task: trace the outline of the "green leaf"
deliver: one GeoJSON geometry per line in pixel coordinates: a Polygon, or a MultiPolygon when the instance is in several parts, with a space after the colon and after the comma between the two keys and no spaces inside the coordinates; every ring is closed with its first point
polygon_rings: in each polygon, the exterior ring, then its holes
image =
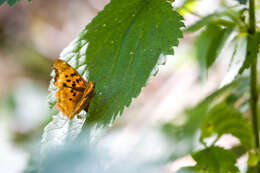
{"type": "MultiPolygon", "coordinates": [[[[0,5],[1,5],[5,2],[7,2],[9,6],[12,6],[21,0],[0,0],[0,5]]],[[[30,2],[32,2],[32,0],[27,0],[30,2]]]]}
{"type": "MultiPolygon", "coordinates": [[[[209,50],[210,44],[213,40],[215,32],[213,28],[214,27],[208,27],[203,31],[202,31],[198,37],[197,37],[195,41],[196,51],[196,59],[197,59],[200,66],[203,72],[204,71],[207,69],[207,60],[206,58],[208,50],[209,50]]],[[[219,33],[220,28],[217,28],[216,33],[219,33]]]]}
{"type": "Polygon", "coordinates": [[[215,25],[221,26],[225,28],[236,28],[234,27],[240,28],[240,30],[248,29],[244,26],[243,21],[241,21],[241,14],[242,12],[237,10],[233,10],[229,8],[229,9],[218,12],[215,12],[210,14],[206,16],[200,17],[200,19],[186,28],[185,31],[186,32],[193,32],[197,31],[203,27],[205,26],[212,25],[214,26],[215,25]]]}
{"type": "Polygon", "coordinates": [[[239,73],[242,74],[244,70],[248,68],[253,64],[255,63],[257,58],[258,49],[259,39],[260,41],[258,34],[253,35],[249,34],[248,36],[247,51],[246,58],[244,62],[242,67],[240,68],[239,73]]]}
{"type": "Polygon", "coordinates": [[[222,12],[224,13],[214,13],[204,17],[199,20],[193,24],[189,26],[185,29],[185,32],[193,32],[197,31],[203,27],[211,24],[220,25],[231,27],[235,27],[236,24],[232,21],[220,18],[224,16],[228,17],[227,16],[226,12],[222,12]]]}
{"type": "Polygon", "coordinates": [[[198,152],[193,153],[192,155],[193,159],[198,163],[194,166],[194,169],[202,173],[236,173],[239,171],[237,167],[235,166],[236,162],[236,158],[234,154],[230,150],[226,150],[220,147],[209,147],[211,148],[207,148],[198,152]]]}
{"type": "MultiPolygon", "coordinates": [[[[96,86],[96,95],[91,102],[89,110],[88,122],[99,121],[99,125],[106,125],[111,123],[122,113],[124,108],[130,105],[132,98],[137,97],[142,89],[146,84],[161,56],[173,54],[173,46],[178,46],[178,38],[183,37],[179,27],[183,27],[182,18],[178,13],[174,11],[170,3],[165,0],[132,0],[130,1],[112,0],[92,21],[80,35],[79,40],[79,44],[83,42],[88,42],[87,50],[80,50],[84,54],[78,56],[86,56],[85,64],[87,64],[89,75],[89,79],[95,82],[96,86]]],[[[80,45],[75,46],[80,48],[80,45]]]]}
{"type": "Polygon", "coordinates": [[[197,49],[196,53],[197,52],[196,56],[198,60],[200,65],[204,70],[209,68],[218,57],[228,38],[234,29],[230,28],[223,28],[217,25],[208,25],[204,31],[200,34],[196,40],[195,45],[197,45],[196,49],[197,49]]]}
{"type": "Polygon", "coordinates": [[[227,28],[219,30],[220,32],[216,34],[216,38],[215,36],[211,43],[208,51],[207,54],[206,60],[207,64],[207,68],[209,68],[218,57],[221,51],[224,46],[225,43],[233,30],[232,28],[227,28]]]}
{"type": "MultiPolygon", "coordinates": [[[[177,12],[173,11],[172,6],[165,0],[136,0],[130,1],[112,0],[92,21],[80,34],[78,38],[73,41],[64,49],[60,55],[60,59],[64,60],[77,70],[86,81],[91,80],[97,85],[95,89],[96,95],[92,100],[87,115],[83,109],[79,114],[81,118],[74,117],[69,124],[61,113],[53,115],[53,120],[45,128],[42,140],[47,149],[57,143],[63,143],[72,136],[75,138],[81,129],[82,123],[86,122],[83,127],[91,127],[90,132],[96,133],[96,129],[109,125],[122,113],[125,106],[129,106],[133,97],[137,96],[151,75],[154,68],[158,63],[163,55],[173,54],[173,46],[178,45],[178,38],[183,37],[180,29],[183,25],[182,18],[177,12]]],[[[49,107],[53,109],[56,102],[56,95],[57,89],[54,85],[54,81],[55,71],[51,73],[52,79],[49,86],[50,93],[48,97],[49,107]]],[[[90,135],[92,140],[94,135],[90,135]]]]}
{"type": "Polygon", "coordinates": [[[231,61],[229,67],[228,71],[223,80],[221,83],[221,86],[223,86],[233,81],[238,74],[240,69],[242,66],[245,60],[246,53],[247,41],[247,37],[243,36],[237,36],[237,37],[234,50],[231,61]]]}
{"type": "Polygon", "coordinates": [[[201,136],[200,140],[202,141],[206,138],[211,136],[216,133],[220,138],[223,134],[231,134],[239,139],[241,143],[245,148],[249,149],[253,148],[254,144],[254,139],[252,129],[249,123],[248,119],[241,117],[243,116],[241,113],[231,106],[227,104],[223,102],[213,107],[209,112],[207,117],[203,123],[201,127],[201,136]]]}

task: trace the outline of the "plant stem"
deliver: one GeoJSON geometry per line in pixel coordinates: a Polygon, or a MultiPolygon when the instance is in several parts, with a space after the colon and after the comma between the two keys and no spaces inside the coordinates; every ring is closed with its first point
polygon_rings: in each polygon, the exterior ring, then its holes
{"type": "MultiPolygon", "coordinates": [[[[258,123],[257,106],[258,98],[257,83],[258,85],[257,78],[257,55],[250,68],[251,71],[250,76],[250,90],[251,96],[250,101],[251,99],[252,120],[253,128],[255,139],[255,146],[257,150],[259,147],[259,134],[258,123]]],[[[256,29],[255,18],[255,1],[253,0],[249,0],[249,27],[248,34],[254,36],[255,34],[256,29]]],[[[249,56],[249,50],[249,46],[247,49],[247,56],[249,56]]]]}
{"type": "Polygon", "coordinates": [[[258,127],[258,123],[257,106],[258,97],[257,92],[257,68],[256,64],[253,64],[251,67],[251,72],[250,77],[251,83],[250,81],[251,89],[251,103],[252,117],[252,121],[254,133],[255,139],[255,144],[256,148],[259,148],[259,140],[258,127]]]}

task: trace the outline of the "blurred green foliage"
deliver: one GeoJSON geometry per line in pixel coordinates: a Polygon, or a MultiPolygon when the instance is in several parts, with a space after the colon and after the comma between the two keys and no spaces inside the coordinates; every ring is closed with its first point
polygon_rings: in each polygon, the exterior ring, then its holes
{"type": "Polygon", "coordinates": [[[208,112],[207,118],[204,121],[201,127],[201,136],[200,140],[203,144],[203,140],[213,135],[213,134],[217,134],[217,138],[219,138],[224,134],[232,134],[233,136],[238,138],[243,146],[244,146],[248,149],[252,149],[254,147],[254,143],[253,132],[249,122],[248,119],[241,117],[244,115],[238,111],[230,105],[228,105],[224,102],[221,103],[216,105],[208,112]]]}
{"type": "Polygon", "coordinates": [[[184,169],[177,172],[179,173],[190,172],[190,173],[194,172],[198,172],[217,173],[236,173],[240,170],[235,166],[236,161],[236,157],[235,156],[230,150],[226,150],[220,147],[210,147],[192,154],[193,159],[197,162],[196,166],[187,168],[181,168],[184,169]]]}
{"type": "MultiPolygon", "coordinates": [[[[1,5],[5,2],[7,2],[9,6],[12,6],[21,0],[0,0],[0,5],[1,5]]],[[[28,0],[28,2],[32,2],[32,0],[28,0]]]]}
{"type": "MultiPolygon", "coordinates": [[[[230,101],[231,96],[233,99],[232,104],[238,100],[245,92],[249,92],[248,83],[248,79],[239,79],[224,87],[216,91],[203,100],[199,104],[192,108],[187,109],[183,115],[179,116],[171,122],[167,123],[162,126],[162,132],[172,141],[172,145],[174,149],[169,159],[174,160],[189,153],[195,149],[199,147],[195,145],[195,142],[198,138],[198,132],[202,127],[202,137],[209,136],[204,134],[209,130],[207,127],[208,121],[213,120],[209,117],[220,118],[224,123],[226,122],[225,118],[228,112],[224,113],[222,118],[218,111],[214,112],[214,106],[217,106],[219,102],[225,102],[230,101]],[[180,121],[177,119],[184,119],[184,122],[180,125],[174,123],[180,121]],[[244,90],[244,92],[240,93],[235,90],[239,89],[239,91],[244,90]],[[189,147],[185,147],[184,142],[189,147]]],[[[242,138],[246,140],[248,139],[251,141],[244,141],[252,148],[252,134],[245,133],[246,138],[242,138]]],[[[221,133],[229,133],[231,132],[225,129],[221,133]]],[[[245,125],[248,131],[249,126],[247,124],[247,119],[245,125]]],[[[220,111],[225,111],[225,107],[221,107],[220,111]]],[[[216,128],[221,128],[221,124],[219,127],[217,124],[216,128]]],[[[236,125],[242,122],[238,121],[236,125]]]]}
{"type": "Polygon", "coordinates": [[[247,2],[247,0],[237,0],[238,2],[242,4],[246,4],[247,2]]]}
{"type": "Polygon", "coordinates": [[[197,39],[196,41],[197,47],[197,56],[196,56],[202,68],[207,69],[211,67],[211,66],[218,57],[228,38],[232,32],[233,29],[232,28],[228,28],[222,29],[220,26],[211,24],[213,25],[207,25],[206,29],[205,29],[197,39]]]}

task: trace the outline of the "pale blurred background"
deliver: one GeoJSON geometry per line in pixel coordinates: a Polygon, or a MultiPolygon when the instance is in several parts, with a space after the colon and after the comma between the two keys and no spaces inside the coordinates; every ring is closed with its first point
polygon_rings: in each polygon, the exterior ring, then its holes
{"type": "MultiPolygon", "coordinates": [[[[23,0],[12,7],[5,4],[0,7],[0,131],[0,173],[22,173],[27,166],[34,147],[39,145],[39,141],[44,127],[51,119],[46,98],[48,94],[48,86],[52,62],[58,57],[60,53],[110,0],[47,0],[41,1],[33,0],[31,4],[23,0]]],[[[133,99],[131,106],[124,111],[122,117],[118,119],[106,136],[103,145],[115,155],[124,155],[140,142],[140,158],[146,158],[161,157],[168,149],[167,143],[163,142],[161,134],[155,129],[161,124],[172,119],[183,111],[185,107],[195,105],[212,91],[218,88],[222,80],[228,65],[228,61],[218,60],[205,78],[201,79],[198,63],[195,58],[193,43],[195,34],[186,35],[180,41],[179,47],[175,49],[175,55],[167,57],[167,61],[165,65],[159,67],[159,71],[157,75],[149,80],[148,84],[137,98],[133,99]]],[[[195,11],[202,16],[213,12],[225,1],[207,0],[201,0],[196,4],[195,11]]],[[[175,172],[181,165],[194,164],[189,156],[175,162],[167,164],[164,169],[166,173],[175,172]]],[[[200,18],[192,14],[183,12],[186,26],[193,23],[200,18]]],[[[174,4],[176,8],[182,4],[184,0],[177,0],[174,4]]],[[[226,49],[225,55],[232,53],[226,49]]],[[[229,0],[232,5],[236,0],[229,0]]]]}

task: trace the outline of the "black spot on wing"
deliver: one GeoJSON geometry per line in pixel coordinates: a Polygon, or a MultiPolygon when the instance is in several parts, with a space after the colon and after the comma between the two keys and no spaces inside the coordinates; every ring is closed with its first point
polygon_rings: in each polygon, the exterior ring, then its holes
{"type": "Polygon", "coordinates": [[[71,77],[76,76],[76,73],[71,73],[70,75],[71,77]]]}

